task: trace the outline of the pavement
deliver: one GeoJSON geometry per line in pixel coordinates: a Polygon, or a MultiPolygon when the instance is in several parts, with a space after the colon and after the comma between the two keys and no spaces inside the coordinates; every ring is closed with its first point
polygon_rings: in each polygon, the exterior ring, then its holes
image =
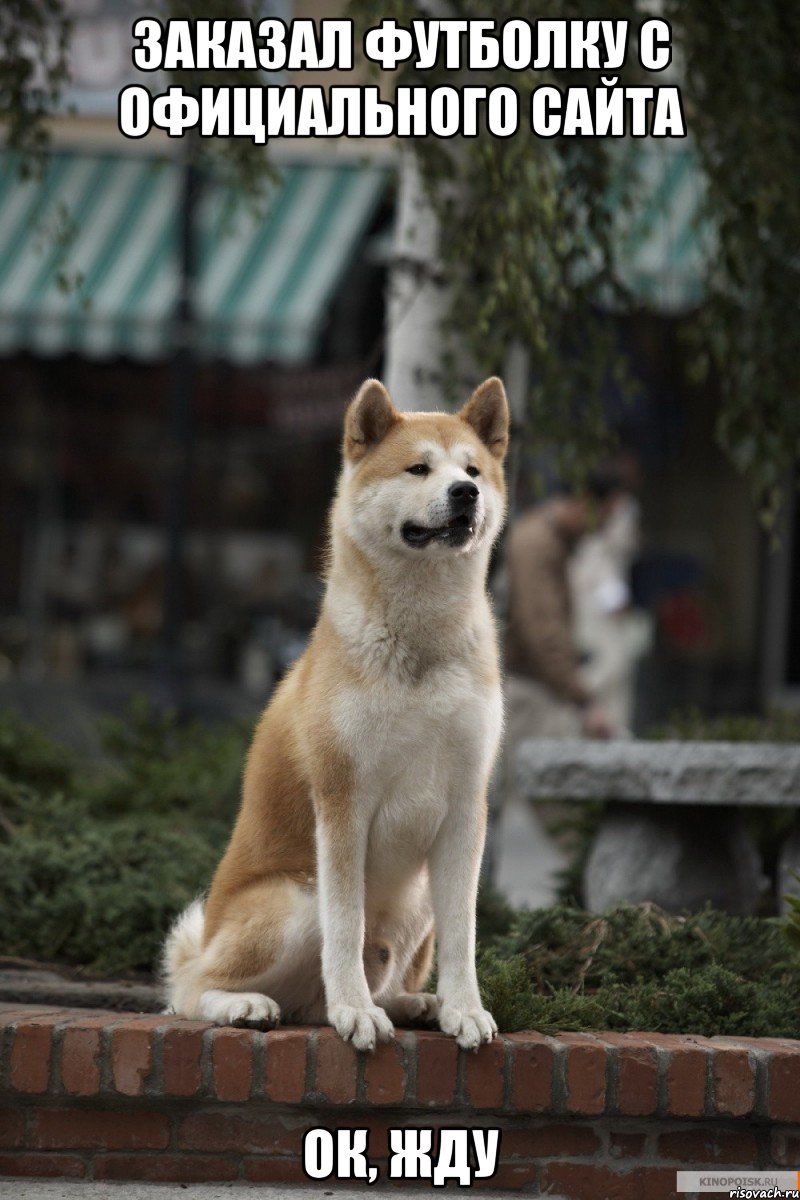
{"type": "Polygon", "coordinates": [[[546,830],[534,806],[527,801],[515,797],[504,804],[498,818],[498,827],[495,835],[493,884],[514,908],[537,908],[556,904],[556,875],[566,864],[566,857],[546,830]]]}

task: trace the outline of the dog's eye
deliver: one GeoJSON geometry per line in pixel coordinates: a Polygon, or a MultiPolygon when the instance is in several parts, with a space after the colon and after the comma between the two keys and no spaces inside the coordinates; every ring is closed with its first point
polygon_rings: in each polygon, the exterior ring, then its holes
{"type": "Polygon", "coordinates": [[[418,463],[406,468],[407,473],[419,476],[427,476],[430,472],[430,467],[424,463],[418,463]]]}
{"type": "Polygon", "coordinates": [[[480,475],[480,470],[476,466],[472,465],[468,465],[465,469],[467,474],[471,477],[474,478],[480,475]]]}

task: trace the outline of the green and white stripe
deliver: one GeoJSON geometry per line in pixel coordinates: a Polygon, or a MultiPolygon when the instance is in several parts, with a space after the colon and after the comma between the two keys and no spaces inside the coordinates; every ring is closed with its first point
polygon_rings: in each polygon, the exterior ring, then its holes
{"type": "Polygon", "coordinates": [[[658,312],[675,315],[687,312],[702,303],[709,260],[714,251],[713,229],[703,220],[704,182],[690,140],[667,140],[644,142],[625,139],[620,145],[620,182],[630,182],[632,197],[631,207],[618,210],[616,226],[616,249],[620,276],[638,302],[658,312]]]}
{"type": "MultiPolygon", "coordinates": [[[[168,353],[177,291],[179,171],[174,163],[132,158],[54,154],[40,178],[23,182],[10,155],[0,160],[0,355],[22,349],[51,356],[72,351],[91,357],[129,356],[148,360],[168,353]]],[[[373,216],[388,179],[383,168],[337,164],[288,166],[260,212],[217,183],[206,186],[199,212],[200,256],[197,296],[202,352],[242,363],[271,359],[289,363],[306,360],[314,353],[332,296],[373,216]]]]}

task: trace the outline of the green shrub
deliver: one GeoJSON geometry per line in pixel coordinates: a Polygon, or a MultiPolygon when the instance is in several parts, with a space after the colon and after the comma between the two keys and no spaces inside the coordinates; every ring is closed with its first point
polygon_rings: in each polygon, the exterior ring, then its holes
{"type": "Polygon", "coordinates": [[[83,967],[88,973],[150,971],[156,965],[164,932],[175,915],[208,884],[226,844],[235,810],[247,731],[238,727],[205,728],[195,725],[179,726],[174,718],[160,716],[138,701],[125,719],[104,721],[102,731],[108,761],[77,768],[66,751],[12,714],[0,713],[0,953],[33,956],[83,967]]]}
{"type": "Polygon", "coordinates": [[[710,909],[682,917],[670,917],[650,905],[622,907],[601,916],[564,906],[517,913],[507,930],[484,941],[479,966],[483,996],[503,1029],[535,1028],[545,1032],[561,1029],[638,1029],[705,1034],[800,1037],[800,959],[792,954],[782,923],[776,919],[736,918],[710,909]]]}
{"type": "Polygon", "coordinates": [[[25,721],[11,709],[0,709],[0,776],[34,786],[65,787],[70,783],[75,765],[71,752],[48,736],[31,723],[25,721]]]}
{"type": "Polygon", "coordinates": [[[658,740],[795,743],[800,742],[800,714],[786,710],[774,709],[762,714],[726,714],[710,717],[694,707],[675,712],[663,723],[650,729],[645,736],[649,739],[658,740]]]}
{"type": "Polygon", "coordinates": [[[64,821],[44,822],[9,844],[0,844],[0,914],[3,953],[38,957],[83,966],[89,974],[152,970],[158,960],[159,948],[169,922],[208,882],[226,841],[226,828],[218,824],[215,830],[169,829],[164,821],[155,824],[134,816],[94,822],[79,805],[64,805],[57,815],[64,821]]]}
{"type": "Polygon", "coordinates": [[[100,725],[101,738],[110,763],[93,782],[88,794],[91,806],[96,813],[160,813],[173,818],[176,814],[190,813],[199,819],[211,818],[232,819],[237,809],[242,768],[250,732],[244,724],[205,726],[196,722],[180,723],[172,713],[161,714],[142,699],[134,701],[124,718],[105,718],[100,725]]]}

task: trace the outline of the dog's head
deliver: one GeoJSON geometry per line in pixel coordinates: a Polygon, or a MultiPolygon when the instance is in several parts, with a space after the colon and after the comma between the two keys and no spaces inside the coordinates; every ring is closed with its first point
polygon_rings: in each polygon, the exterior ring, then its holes
{"type": "Polygon", "coordinates": [[[468,555],[493,542],[501,527],[505,510],[505,485],[502,466],[508,445],[509,411],[503,384],[498,378],[487,379],[457,414],[399,412],[380,381],[367,379],[350,405],[345,418],[343,454],[344,467],[338,495],[348,533],[371,558],[387,554],[417,557],[468,555]]]}

